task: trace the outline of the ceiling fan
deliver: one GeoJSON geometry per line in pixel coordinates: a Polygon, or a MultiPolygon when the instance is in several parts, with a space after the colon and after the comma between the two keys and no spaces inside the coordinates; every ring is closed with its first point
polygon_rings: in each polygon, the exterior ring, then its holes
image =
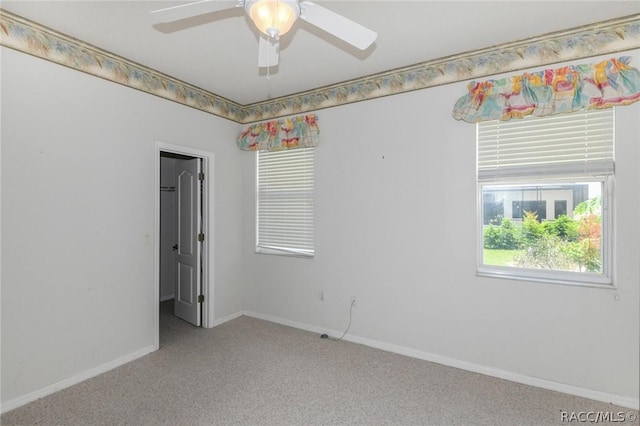
{"type": "Polygon", "coordinates": [[[295,21],[299,18],[323,30],[361,50],[365,50],[376,40],[377,33],[332,11],[306,0],[238,0],[234,1],[214,0],[204,0],[196,2],[162,9],[151,12],[155,23],[169,23],[205,14],[213,13],[237,7],[242,7],[260,31],[258,66],[269,68],[278,64],[279,54],[279,38],[290,30],[295,21]]]}

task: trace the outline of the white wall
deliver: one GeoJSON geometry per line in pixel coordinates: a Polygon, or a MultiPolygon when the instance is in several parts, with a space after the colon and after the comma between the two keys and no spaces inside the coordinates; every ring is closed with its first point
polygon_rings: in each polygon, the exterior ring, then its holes
{"type": "MultiPolygon", "coordinates": [[[[350,335],[389,347],[498,372],[507,372],[507,376],[531,378],[617,397],[615,401],[638,405],[639,334],[640,230],[637,224],[640,207],[640,104],[616,109],[616,260],[617,290],[476,277],[476,218],[475,125],[455,121],[450,114],[455,101],[467,91],[465,82],[318,111],[321,139],[316,158],[316,258],[311,260],[254,254],[255,162],[245,162],[245,232],[247,279],[244,309],[260,316],[314,328],[342,331],[347,326],[350,296],[357,295],[350,335]]],[[[640,67],[640,52],[634,51],[632,65],[640,67]]]]}
{"type": "Polygon", "coordinates": [[[2,334],[2,402],[11,404],[46,387],[153,347],[154,338],[154,241],[154,206],[155,140],[215,152],[215,268],[213,274],[216,319],[242,310],[241,264],[243,221],[239,166],[244,154],[233,144],[240,127],[235,123],[2,47],[2,334]]]}

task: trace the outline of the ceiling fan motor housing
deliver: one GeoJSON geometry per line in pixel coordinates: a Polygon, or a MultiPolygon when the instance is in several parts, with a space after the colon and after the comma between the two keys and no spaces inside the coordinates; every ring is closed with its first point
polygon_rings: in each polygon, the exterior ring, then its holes
{"type": "Polygon", "coordinates": [[[298,0],[245,0],[244,7],[246,12],[260,31],[269,36],[275,38],[288,32],[300,15],[300,6],[298,0]]]}

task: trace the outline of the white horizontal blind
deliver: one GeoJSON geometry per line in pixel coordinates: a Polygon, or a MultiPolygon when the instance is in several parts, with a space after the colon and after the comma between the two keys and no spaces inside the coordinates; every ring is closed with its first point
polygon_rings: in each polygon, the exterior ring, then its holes
{"type": "Polygon", "coordinates": [[[257,250],[265,252],[307,256],[313,256],[314,252],[314,148],[301,148],[284,151],[270,152],[258,152],[257,215],[257,250]]]}
{"type": "Polygon", "coordinates": [[[505,121],[491,121],[478,123],[477,132],[478,149],[477,154],[478,180],[482,182],[494,181],[506,178],[533,176],[600,175],[614,174],[614,112],[613,108],[599,110],[587,110],[574,113],[542,117],[530,117],[505,121]]]}

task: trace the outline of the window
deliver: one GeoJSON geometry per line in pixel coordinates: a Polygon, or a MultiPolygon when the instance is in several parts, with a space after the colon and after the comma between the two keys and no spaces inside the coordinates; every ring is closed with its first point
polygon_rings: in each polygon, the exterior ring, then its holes
{"type": "Polygon", "coordinates": [[[544,117],[529,117],[519,120],[482,122],[477,125],[477,166],[479,210],[478,216],[479,244],[478,274],[540,281],[592,285],[612,285],[611,261],[612,255],[612,216],[611,211],[614,174],[614,110],[612,108],[544,117]]]}
{"type": "Polygon", "coordinates": [[[484,192],[483,195],[483,218],[484,216],[483,224],[488,225],[494,222],[499,222],[504,215],[504,200],[495,201],[496,194],[489,192],[484,192]]]}
{"type": "MultiPolygon", "coordinates": [[[[528,213],[534,213],[536,217],[536,220],[541,221],[546,218],[546,201],[542,200],[522,200],[518,201],[512,201],[512,214],[514,218],[524,219],[527,212],[528,213]]],[[[524,192],[524,188],[522,191],[524,192]]]]}
{"type": "Polygon", "coordinates": [[[314,148],[301,148],[289,150],[272,152],[260,151],[257,156],[257,237],[256,252],[263,253],[311,257],[314,253],[314,148]]]}
{"type": "Polygon", "coordinates": [[[567,200],[555,200],[554,205],[554,218],[557,219],[561,216],[566,215],[567,215],[567,200]]]}

